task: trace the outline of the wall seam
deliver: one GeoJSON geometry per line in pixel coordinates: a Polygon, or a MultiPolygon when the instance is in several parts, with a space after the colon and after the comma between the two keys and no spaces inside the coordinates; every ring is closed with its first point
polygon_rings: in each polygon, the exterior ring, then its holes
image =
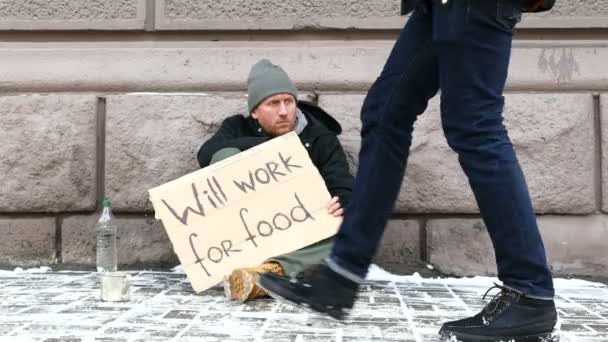
{"type": "Polygon", "coordinates": [[[427,226],[428,220],[426,219],[420,219],[419,222],[420,228],[419,232],[420,236],[419,242],[420,240],[420,260],[427,264],[429,264],[428,252],[428,235],[427,226]]]}
{"type": "Polygon", "coordinates": [[[146,12],[145,10],[146,15],[144,23],[144,30],[147,31],[155,31],[156,19],[155,14],[156,16],[156,0],[146,0],[146,12]]]}
{"type": "Polygon", "coordinates": [[[603,199],[603,184],[602,180],[604,175],[603,174],[602,159],[603,159],[602,136],[602,128],[601,105],[601,98],[599,94],[593,94],[593,109],[595,137],[595,159],[594,164],[595,168],[594,175],[595,186],[596,208],[598,214],[602,211],[603,199]]]}
{"type": "Polygon", "coordinates": [[[98,97],[97,116],[96,114],[97,134],[96,157],[97,166],[96,181],[96,208],[98,212],[101,208],[101,204],[105,197],[105,154],[106,132],[106,99],[102,97],[98,97]]]}
{"type": "Polygon", "coordinates": [[[63,218],[61,215],[55,216],[55,264],[62,264],[63,260],[62,259],[62,230],[63,218]]]}

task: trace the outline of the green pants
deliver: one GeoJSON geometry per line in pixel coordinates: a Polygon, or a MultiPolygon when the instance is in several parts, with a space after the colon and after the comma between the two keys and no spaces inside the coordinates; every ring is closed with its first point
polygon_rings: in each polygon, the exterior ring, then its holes
{"type": "MultiPolygon", "coordinates": [[[[301,271],[308,266],[320,262],[330,254],[333,244],[333,237],[320,241],[293,252],[271,258],[266,262],[278,262],[282,267],[286,274],[296,273],[301,271]]],[[[211,164],[219,161],[241,152],[238,148],[225,148],[216,152],[211,159],[211,164]]]]}

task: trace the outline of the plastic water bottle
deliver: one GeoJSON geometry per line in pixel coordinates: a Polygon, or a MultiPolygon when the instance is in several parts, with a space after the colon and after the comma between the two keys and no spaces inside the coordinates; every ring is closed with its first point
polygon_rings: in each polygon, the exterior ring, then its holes
{"type": "Polygon", "coordinates": [[[96,263],[98,272],[113,272],[117,271],[117,258],[116,235],[116,229],[115,220],[111,212],[109,200],[105,200],[103,203],[103,210],[96,227],[96,263]]]}

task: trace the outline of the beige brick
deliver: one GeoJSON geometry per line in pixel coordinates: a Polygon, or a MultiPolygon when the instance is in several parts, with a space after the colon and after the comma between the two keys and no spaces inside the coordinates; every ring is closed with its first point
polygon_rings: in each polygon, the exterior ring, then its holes
{"type": "Polygon", "coordinates": [[[85,210],[92,210],[95,205],[96,131],[96,112],[97,98],[89,95],[71,95],[29,95],[0,97],[0,131],[2,135],[0,147],[0,185],[0,212],[51,212],[85,210]]]}
{"type": "Polygon", "coordinates": [[[56,263],[56,230],[55,219],[50,217],[32,218],[6,217],[0,217],[0,246],[0,265],[7,267],[35,267],[43,265],[48,265],[56,263]]]}
{"type": "MultiPolygon", "coordinates": [[[[147,190],[199,169],[196,155],[201,145],[212,136],[226,117],[247,111],[246,95],[242,93],[225,93],[220,94],[176,95],[129,95],[109,96],[107,102],[105,195],[112,200],[115,210],[135,212],[149,211],[153,209],[148,199],[147,190]]],[[[314,94],[307,92],[300,92],[298,98],[314,102],[314,94]]]]}
{"type": "Polygon", "coordinates": [[[549,262],[552,270],[556,275],[566,275],[608,276],[608,248],[605,247],[608,240],[608,217],[603,215],[595,215],[593,216],[570,217],[558,216],[543,216],[539,218],[539,224],[546,248],[549,262]]]}
{"type": "MultiPolygon", "coordinates": [[[[198,42],[193,46],[179,47],[157,43],[158,48],[142,47],[131,47],[125,43],[106,43],[104,47],[83,47],[76,44],[68,48],[27,48],[22,45],[0,49],[0,73],[4,82],[0,82],[0,91],[5,92],[88,91],[208,91],[244,90],[250,67],[261,58],[268,58],[284,67],[301,90],[352,90],[365,91],[378,75],[394,41],[348,41],[218,42],[198,42]]],[[[608,68],[605,63],[608,58],[608,48],[599,44],[579,44],[568,42],[515,42],[508,85],[511,90],[605,90],[608,86],[608,68]]]]}
{"type": "MultiPolygon", "coordinates": [[[[156,220],[152,216],[118,216],[116,220],[117,234],[118,262],[120,266],[144,266],[148,267],[155,266],[169,266],[177,264],[177,257],[173,254],[172,245],[161,222],[156,220]]],[[[80,215],[64,218],[62,224],[62,262],[66,264],[75,264],[92,266],[96,265],[96,247],[95,226],[99,217],[95,215],[80,215]]]]}
{"type": "Polygon", "coordinates": [[[105,194],[112,202],[115,209],[123,211],[135,211],[152,210],[147,191],[152,188],[199,169],[196,156],[201,144],[213,135],[225,117],[246,111],[246,97],[242,94],[216,94],[212,95],[187,96],[175,95],[125,95],[111,96],[107,97],[106,152],[106,165],[105,194]]]}
{"type": "Polygon", "coordinates": [[[604,14],[585,16],[573,16],[556,14],[548,16],[549,13],[545,14],[532,14],[524,15],[523,19],[517,26],[517,32],[529,29],[553,29],[557,28],[562,29],[575,29],[579,30],[600,29],[604,29],[608,27],[608,16],[604,14]]]}
{"type": "MultiPolygon", "coordinates": [[[[608,239],[608,217],[601,215],[593,216],[541,216],[538,220],[539,225],[547,253],[548,262],[553,273],[558,276],[608,276],[608,251],[605,247],[605,243],[608,239]]],[[[460,275],[496,274],[495,258],[492,245],[483,222],[477,219],[444,219],[429,221],[427,227],[427,237],[429,261],[441,271],[460,275]]]]}
{"type": "Polygon", "coordinates": [[[146,0],[107,0],[103,1],[91,0],[51,1],[22,0],[0,0],[0,30],[82,30],[93,29],[112,30],[143,29],[146,9],[146,0]]]}
{"type": "MultiPolygon", "coordinates": [[[[539,213],[591,213],[596,209],[594,183],[594,135],[592,97],[585,94],[508,94],[506,98],[505,123],[509,130],[529,185],[535,208],[539,213]]],[[[407,172],[396,207],[397,212],[447,212],[470,213],[478,211],[467,180],[458,163],[456,153],[450,149],[443,136],[438,111],[438,98],[431,101],[428,111],[417,120],[407,172]]],[[[360,121],[358,117],[364,95],[320,94],[319,104],[329,112],[337,117],[344,127],[344,132],[341,138],[353,170],[356,170],[356,163],[360,142],[360,121]]]]}
{"type": "Polygon", "coordinates": [[[400,1],[388,0],[375,0],[355,3],[339,0],[316,0],[304,2],[295,0],[280,1],[276,0],[254,0],[245,2],[223,1],[156,0],[156,28],[161,30],[166,29],[178,30],[182,29],[233,30],[276,30],[350,28],[366,29],[387,28],[401,28],[406,19],[399,16],[400,1]]]}
{"type": "Polygon", "coordinates": [[[608,27],[608,0],[575,0],[573,1],[557,1],[554,7],[551,11],[534,14],[525,14],[522,21],[517,28],[604,28],[608,27]]]}
{"type": "Polygon", "coordinates": [[[443,272],[460,276],[487,275],[496,275],[496,266],[494,254],[491,242],[484,224],[480,219],[440,219],[427,221],[427,250],[428,262],[443,272]]]}
{"type": "MultiPolygon", "coordinates": [[[[256,0],[245,2],[222,1],[156,0],[156,29],[185,30],[201,29],[208,30],[271,30],[324,29],[401,29],[407,18],[400,16],[400,2],[392,0],[377,0],[355,3],[338,0],[314,0],[305,2],[293,0],[280,1],[256,0]]],[[[524,19],[517,28],[603,28],[608,27],[607,19],[608,15],[608,0],[587,1],[579,0],[577,1],[558,1],[554,9],[546,13],[524,15],[524,19]]]]}
{"type": "Polygon", "coordinates": [[[557,1],[551,11],[539,13],[540,14],[530,14],[531,17],[545,18],[559,16],[587,17],[598,16],[608,16],[608,0],[571,0],[569,1],[557,1]]]}
{"type": "Polygon", "coordinates": [[[397,219],[389,221],[377,252],[374,258],[374,263],[387,270],[394,273],[403,273],[412,269],[412,266],[420,265],[420,225],[418,221],[412,220],[400,220],[397,219]]]}

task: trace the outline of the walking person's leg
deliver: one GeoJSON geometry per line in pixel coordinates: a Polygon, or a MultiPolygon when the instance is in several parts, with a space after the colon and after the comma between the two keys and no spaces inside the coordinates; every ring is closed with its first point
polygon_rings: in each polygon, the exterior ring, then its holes
{"type": "Polygon", "coordinates": [[[369,91],[362,108],[362,144],[359,156],[359,167],[354,186],[350,205],[346,210],[343,223],[337,235],[330,258],[313,271],[305,270],[295,280],[271,275],[261,275],[258,282],[271,294],[298,303],[305,303],[315,309],[339,318],[344,316],[343,310],[352,307],[358,284],[365,277],[395,203],[404,173],[411,142],[413,126],[417,116],[424,112],[430,99],[437,93],[439,81],[437,63],[432,41],[432,19],[429,11],[420,7],[412,15],[396,43],[381,74],[369,91]],[[315,284],[307,275],[316,276],[315,284]]]}
{"type": "MultiPolygon", "coordinates": [[[[526,182],[505,127],[502,114],[504,101],[502,94],[510,58],[512,27],[517,19],[508,19],[519,14],[519,0],[472,0],[470,9],[462,9],[469,12],[468,22],[465,26],[461,36],[442,38],[442,31],[451,31],[445,35],[454,35],[454,26],[436,29],[440,70],[442,123],[448,143],[459,154],[459,161],[468,179],[495,248],[499,279],[505,284],[534,297],[552,298],[554,294],[552,280],[547,264],[543,243],[540,235],[526,182]],[[498,5],[499,19],[488,13],[496,13],[498,5]],[[484,5],[475,6],[483,1],[484,5]]],[[[435,13],[437,26],[446,21],[441,19],[444,13],[435,13]]]]}
{"type": "Polygon", "coordinates": [[[459,341],[495,340],[533,341],[550,336],[556,321],[555,307],[552,300],[554,293],[551,275],[548,268],[545,253],[525,179],[503,123],[503,90],[509,66],[513,29],[521,14],[521,0],[471,0],[467,1],[453,1],[447,6],[435,6],[433,11],[434,25],[433,31],[438,55],[441,93],[442,123],[448,143],[458,154],[460,163],[468,178],[495,249],[498,277],[504,284],[498,297],[477,316],[459,321],[446,323],[442,329],[443,336],[455,335],[459,341]]]}
{"type": "Polygon", "coordinates": [[[336,239],[329,259],[333,270],[347,274],[353,278],[361,280],[365,277],[391,214],[403,180],[412,139],[413,126],[417,117],[425,111],[429,100],[436,95],[439,86],[437,68],[437,61],[432,43],[431,29],[432,23],[427,7],[416,10],[397,41],[381,74],[369,90],[362,107],[361,114],[362,129],[358,171],[355,179],[351,201],[336,239]]]}

